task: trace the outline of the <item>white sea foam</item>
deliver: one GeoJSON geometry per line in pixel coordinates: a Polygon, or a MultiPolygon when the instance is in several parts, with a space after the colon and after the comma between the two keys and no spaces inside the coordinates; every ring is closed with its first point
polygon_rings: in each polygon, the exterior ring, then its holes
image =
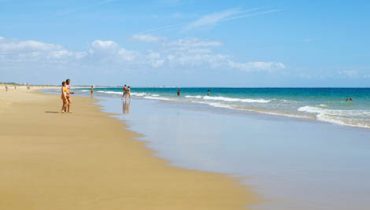
{"type": "Polygon", "coordinates": [[[232,106],[225,104],[214,102],[210,103],[204,102],[202,103],[205,104],[209,105],[213,107],[220,108],[231,109],[235,109],[236,111],[236,108],[232,106]]]}
{"type": "Polygon", "coordinates": [[[253,112],[263,114],[276,116],[280,116],[292,118],[309,119],[313,119],[311,118],[303,115],[288,113],[284,112],[274,111],[262,109],[254,108],[250,107],[236,106],[226,104],[217,102],[197,101],[191,101],[194,103],[205,104],[213,107],[229,109],[242,111],[253,112]]]}
{"type": "Polygon", "coordinates": [[[303,112],[314,114],[315,114],[317,120],[327,122],[343,125],[350,126],[361,127],[370,128],[370,111],[364,110],[349,110],[329,109],[311,106],[304,106],[299,108],[298,107],[298,111],[303,112]]]}
{"type": "Polygon", "coordinates": [[[242,98],[223,97],[221,96],[203,96],[197,95],[195,96],[187,95],[186,98],[199,99],[214,101],[234,102],[251,103],[268,103],[272,101],[270,100],[262,99],[258,99],[242,98]]]}
{"type": "Polygon", "coordinates": [[[107,94],[122,95],[123,93],[122,92],[110,91],[97,91],[95,92],[107,94]]]}
{"type": "Polygon", "coordinates": [[[143,97],[147,95],[146,93],[142,92],[133,92],[132,91],[131,96],[143,97]]]}
{"type": "Polygon", "coordinates": [[[258,99],[240,98],[223,97],[221,96],[204,96],[203,99],[206,100],[222,101],[229,102],[235,102],[252,103],[268,103],[272,100],[258,99]]]}
{"type": "MultiPolygon", "coordinates": [[[[156,97],[160,96],[158,94],[148,95],[147,93],[143,92],[133,92],[132,91],[131,96],[141,97],[150,96],[156,97]]],[[[121,91],[97,91],[95,92],[101,93],[115,95],[121,95],[124,93],[121,91]]],[[[88,92],[88,90],[84,90],[86,91],[82,91],[84,92],[88,92]]]]}
{"type": "Polygon", "coordinates": [[[169,98],[163,97],[149,96],[144,96],[145,99],[157,100],[166,101],[173,101],[169,98]]]}
{"type": "Polygon", "coordinates": [[[186,95],[185,98],[191,98],[198,99],[202,99],[203,96],[198,95],[196,96],[186,95]]]}
{"type": "Polygon", "coordinates": [[[324,114],[336,116],[351,117],[370,117],[370,111],[364,110],[345,110],[333,109],[329,109],[311,106],[304,106],[299,108],[298,107],[298,111],[312,113],[320,114],[324,114]]]}

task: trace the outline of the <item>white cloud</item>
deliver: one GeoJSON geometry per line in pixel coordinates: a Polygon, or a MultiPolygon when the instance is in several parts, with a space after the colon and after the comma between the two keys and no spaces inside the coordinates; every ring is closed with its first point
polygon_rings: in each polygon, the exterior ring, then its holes
{"type": "Polygon", "coordinates": [[[287,67],[282,63],[280,62],[273,62],[257,61],[241,63],[233,61],[229,61],[229,66],[234,69],[238,69],[244,71],[274,71],[284,69],[287,67]]]}
{"type": "Polygon", "coordinates": [[[366,79],[370,78],[370,73],[369,69],[364,68],[361,68],[357,69],[349,69],[337,71],[337,75],[338,75],[343,78],[350,79],[366,79]]]}
{"type": "Polygon", "coordinates": [[[93,55],[94,56],[103,58],[105,57],[116,56],[120,48],[118,44],[112,41],[96,40],[91,43],[91,45],[89,51],[88,50],[89,55],[93,55]]]}
{"type": "Polygon", "coordinates": [[[230,21],[255,16],[265,15],[277,12],[281,11],[280,10],[274,9],[266,10],[262,10],[258,8],[249,9],[247,10],[243,10],[239,8],[232,8],[234,9],[229,9],[218,12],[213,13],[202,16],[196,20],[186,25],[186,26],[182,29],[186,31],[194,29],[208,27],[212,27],[222,22],[230,21]]]}
{"type": "Polygon", "coordinates": [[[213,26],[229,17],[236,15],[241,13],[240,9],[230,9],[206,15],[205,15],[194,21],[188,24],[185,28],[185,30],[190,30],[196,28],[211,26],[213,26]]]}
{"type": "Polygon", "coordinates": [[[0,38],[0,60],[23,62],[23,61],[52,62],[59,61],[63,61],[67,59],[77,59],[82,57],[84,53],[78,52],[73,52],[66,49],[59,45],[42,42],[38,41],[30,40],[21,41],[8,39],[4,38],[0,38]]]}
{"type": "Polygon", "coordinates": [[[158,42],[162,40],[162,38],[158,36],[156,36],[149,34],[135,34],[137,35],[133,35],[131,38],[138,41],[147,42],[158,42]]]}
{"type": "MultiPolygon", "coordinates": [[[[140,51],[129,50],[120,46],[118,43],[110,40],[94,40],[86,51],[73,51],[65,49],[63,46],[54,44],[30,40],[24,41],[10,40],[3,37],[0,41],[0,62],[12,62],[23,63],[32,62],[41,64],[54,63],[89,66],[96,68],[102,65],[105,67],[114,66],[119,67],[125,67],[129,66],[136,69],[157,69],[161,68],[166,69],[195,69],[203,70],[211,69],[234,70],[250,72],[255,71],[260,71],[269,72],[284,69],[285,65],[280,62],[263,61],[243,62],[235,60],[232,56],[218,52],[218,48],[222,46],[222,42],[210,40],[192,39],[188,39],[168,40],[163,38],[159,45],[155,49],[140,51]]],[[[151,37],[150,34],[145,37],[151,37]]]]}
{"type": "Polygon", "coordinates": [[[359,76],[359,72],[356,70],[343,70],[338,72],[339,74],[339,75],[351,78],[354,78],[359,76]]]}
{"type": "Polygon", "coordinates": [[[92,45],[91,43],[92,48],[100,50],[104,50],[108,49],[109,50],[116,49],[118,48],[118,44],[112,41],[96,40],[92,42],[92,45]]]}
{"type": "Polygon", "coordinates": [[[3,52],[14,52],[29,51],[27,52],[36,51],[46,51],[61,50],[62,48],[61,46],[57,45],[40,42],[31,40],[23,41],[6,40],[5,38],[2,38],[0,42],[0,51],[3,52]]]}
{"type": "Polygon", "coordinates": [[[122,50],[121,48],[118,52],[119,59],[120,58],[126,61],[132,61],[136,59],[138,55],[137,54],[137,53],[130,51],[127,50],[122,48],[122,50]]]}
{"type": "Polygon", "coordinates": [[[98,60],[108,62],[116,62],[133,61],[136,57],[137,56],[135,52],[131,51],[130,51],[119,46],[116,42],[108,40],[97,40],[93,41],[89,50],[88,56],[92,57],[96,60],[98,60]]]}
{"type": "Polygon", "coordinates": [[[213,47],[217,47],[223,45],[223,43],[218,41],[213,41],[194,39],[178,39],[180,40],[172,41],[171,41],[165,44],[168,46],[170,46],[184,48],[192,48],[192,49],[196,48],[213,47]]]}
{"type": "Polygon", "coordinates": [[[218,41],[194,39],[181,39],[177,40],[169,40],[165,42],[162,42],[162,46],[154,51],[152,50],[147,53],[145,60],[147,60],[150,66],[154,68],[164,67],[175,68],[181,68],[218,69],[245,71],[245,72],[260,71],[270,72],[285,69],[286,67],[283,63],[279,62],[264,61],[244,62],[238,62],[229,55],[216,52],[218,47],[222,46],[224,44],[218,41]]]}
{"type": "Polygon", "coordinates": [[[162,67],[165,64],[166,60],[167,59],[163,58],[161,54],[157,52],[149,51],[146,56],[146,58],[148,61],[151,67],[156,68],[162,67]]]}

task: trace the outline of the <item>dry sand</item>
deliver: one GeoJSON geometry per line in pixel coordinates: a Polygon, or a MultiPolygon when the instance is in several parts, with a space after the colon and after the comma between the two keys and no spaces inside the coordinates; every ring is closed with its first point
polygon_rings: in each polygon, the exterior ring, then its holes
{"type": "Polygon", "coordinates": [[[83,97],[73,97],[73,114],[59,114],[61,103],[58,95],[47,95],[31,91],[27,91],[25,87],[11,88],[6,92],[0,86],[0,210],[9,210],[140,210],[232,210],[243,209],[256,202],[255,196],[233,179],[223,175],[183,169],[169,166],[167,162],[155,157],[151,151],[143,143],[134,139],[138,136],[126,128],[124,124],[102,112],[92,99],[83,97]]]}

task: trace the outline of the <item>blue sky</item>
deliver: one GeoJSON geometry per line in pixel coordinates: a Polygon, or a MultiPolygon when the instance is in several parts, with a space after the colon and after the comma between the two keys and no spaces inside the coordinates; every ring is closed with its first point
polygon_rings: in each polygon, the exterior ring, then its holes
{"type": "Polygon", "coordinates": [[[67,77],[80,84],[115,85],[127,83],[137,86],[269,86],[370,86],[370,1],[303,1],[283,0],[279,1],[257,0],[253,1],[231,0],[226,1],[198,0],[158,0],[146,1],[100,0],[27,1],[23,0],[0,0],[0,81],[8,81],[56,84],[67,77]]]}

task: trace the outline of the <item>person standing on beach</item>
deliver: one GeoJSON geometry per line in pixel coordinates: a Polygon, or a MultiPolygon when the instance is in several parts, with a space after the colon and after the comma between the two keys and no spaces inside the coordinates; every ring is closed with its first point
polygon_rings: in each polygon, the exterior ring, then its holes
{"type": "Polygon", "coordinates": [[[181,91],[179,87],[177,90],[177,96],[180,96],[181,95],[181,91]]]}
{"type": "Polygon", "coordinates": [[[66,98],[68,103],[67,104],[67,112],[72,112],[70,111],[71,101],[71,94],[73,94],[73,92],[71,90],[70,79],[67,79],[65,82],[67,90],[66,98]]]}
{"type": "Polygon", "coordinates": [[[6,84],[5,87],[6,92],[8,92],[8,86],[6,84]]]}
{"type": "Polygon", "coordinates": [[[64,81],[62,82],[61,93],[61,97],[62,101],[63,105],[62,103],[61,113],[63,113],[67,112],[67,108],[68,104],[67,95],[68,90],[66,86],[66,82],[64,81]]]}

